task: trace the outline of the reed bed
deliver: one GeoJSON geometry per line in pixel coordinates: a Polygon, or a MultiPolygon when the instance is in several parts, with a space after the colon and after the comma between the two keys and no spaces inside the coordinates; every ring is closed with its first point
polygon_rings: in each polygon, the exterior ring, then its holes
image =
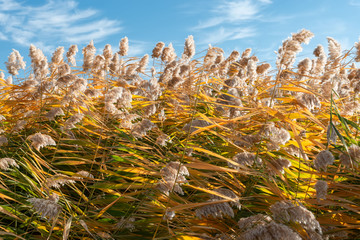
{"type": "Polygon", "coordinates": [[[288,239],[355,239],[360,233],[359,114],[360,71],[354,62],[360,61],[360,43],[356,43],[353,49],[344,52],[336,39],[328,38],[328,54],[320,44],[314,51],[314,57],[297,60],[296,56],[314,35],[309,30],[301,30],[284,41],[277,52],[276,67],[261,61],[247,49],[241,53],[234,51],[227,57],[221,48],[209,46],[204,57],[196,54],[194,38],[190,35],[185,41],[183,54],[177,55],[171,44],[157,43],[152,53],[139,58],[128,56],[128,41],[126,37],[121,40],[117,52],[107,45],[99,56],[92,41],[82,51],[82,61],[77,57],[78,47],[73,44],[65,54],[65,47],[58,47],[49,61],[40,49],[30,45],[31,62],[27,68],[20,53],[14,49],[6,64],[8,73],[0,72],[0,155],[0,236],[6,239],[288,239]],[[23,68],[26,78],[22,80],[16,77],[23,68]]]}

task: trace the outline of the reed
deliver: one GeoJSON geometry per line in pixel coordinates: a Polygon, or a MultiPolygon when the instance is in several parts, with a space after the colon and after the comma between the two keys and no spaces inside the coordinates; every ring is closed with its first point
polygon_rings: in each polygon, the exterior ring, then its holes
{"type": "Polygon", "coordinates": [[[314,51],[314,57],[297,60],[296,56],[314,35],[307,30],[302,30],[285,40],[277,52],[276,66],[262,62],[247,49],[242,53],[234,51],[227,57],[221,48],[210,46],[204,57],[196,54],[193,36],[186,38],[183,54],[176,54],[172,44],[157,43],[152,53],[141,58],[127,56],[129,46],[127,37],[121,39],[118,52],[113,52],[110,45],[106,45],[102,55],[97,55],[93,41],[82,50],[83,59],[79,61],[77,45],[71,45],[64,58],[65,48],[58,47],[49,62],[40,49],[30,45],[31,65],[26,68],[20,53],[14,49],[7,62],[8,78],[1,72],[0,87],[0,236],[24,239],[290,239],[354,239],[360,234],[359,113],[360,71],[354,62],[359,61],[359,43],[355,44],[356,51],[342,51],[339,43],[334,38],[328,38],[328,55],[320,44],[314,51]],[[26,79],[18,84],[12,84],[21,70],[25,69],[26,79]]]}

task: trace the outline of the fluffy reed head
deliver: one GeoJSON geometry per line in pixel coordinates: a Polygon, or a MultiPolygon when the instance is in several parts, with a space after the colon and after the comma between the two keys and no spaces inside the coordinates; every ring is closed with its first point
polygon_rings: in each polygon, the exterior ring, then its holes
{"type": "Polygon", "coordinates": [[[261,224],[257,224],[253,227],[249,229],[244,229],[245,231],[244,232],[240,234],[240,239],[247,240],[259,239],[275,240],[282,239],[301,240],[302,238],[294,231],[289,227],[283,224],[277,223],[273,221],[268,222],[270,223],[261,224]]]}
{"type": "Polygon", "coordinates": [[[13,52],[9,55],[8,60],[9,61],[5,63],[7,68],[8,72],[13,75],[18,75],[18,71],[21,69],[25,69],[26,65],[26,64],[23,60],[23,58],[17,50],[13,49],[13,52]]]}
{"type": "Polygon", "coordinates": [[[284,224],[291,223],[291,222],[300,224],[307,232],[309,234],[318,235],[322,236],[322,230],[319,223],[316,219],[313,213],[305,208],[304,206],[300,205],[295,205],[289,201],[281,201],[274,204],[270,207],[270,211],[272,212],[274,220],[284,224]]]}
{"type": "Polygon", "coordinates": [[[185,41],[184,51],[183,53],[183,57],[185,57],[187,59],[191,59],[195,54],[195,44],[194,39],[192,35],[190,35],[185,41]]]}
{"type": "Polygon", "coordinates": [[[1,158],[0,161],[0,169],[6,171],[10,169],[10,167],[14,167],[19,168],[19,166],[14,159],[10,158],[1,158]]]}
{"type": "Polygon", "coordinates": [[[137,138],[143,138],[147,133],[149,131],[154,127],[155,127],[155,124],[153,123],[148,119],[143,119],[143,120],[135,125],[132,129],[132,135],[137,138]]]}
{"type": "MultiPolygon", "coordinates": [[[[257,164],[261,164],[262,162],[261,158],[259,158],[256,154],[247,152],[241,152],[243,153],[238,153],[233,157],[233,161],[234,161],[240,165],[247,166],[251,166],[255,163],[257,164]]],[[[228,166],[235,169],[239,170],[239,166],[235,165],[231,164],[233,163],[228,162],[228,166]]]]}
{"type": "Polygon", "coordinates": [[[28,203],[29,201],[33,206],[34,210],[40,214],[42,218],[47,218],[49,222],[50,221],[57,218],[60,213],[62,209],[62,207],[58,204],[57,204],[59,197],[59,196],[54,193],[49,199],[36,198],[32,198],[28,199],[28,203]]]}
{"type": "Polygon", "coordinates": [[[53,145],[54,147],[56,144],[56,143],[51,137],[51,136],[45,134],[37,133],[36,134],[30,135],[27,139],[31,141],[32,142],[31,144],[36,150],[40,151],[40,149],[44,147],[53,145]]]}
{"type": "Polygon", "coordinates": [[[63,186],[71,183],[75,183],[75,181],[66,176],[61,174],[56,174],[58,175],[55,175],[50,178],[46,179],[46,186],[59,189],[63,186]]]}
{"type": "Polygon", "coordinates": [[[55,107],[57,108],[52,108],[45,116],[47,119],[51,121],[51,120],[55,120],[55,117],[58,116],[64,116],[65,114],[61,108],[55,107]]]}
{"type": "Polygon", "coordinates": [[[212,194],[210,200],[207,202],[210,203],[200,208],[195,210],[195,213],[198,218],[202,219],[203,217],[207,218],[209,217],[218,218],[222,218],[226,216],[233,217],[234,217],[234,212],[231,206],[236,206],[240,210],[241,206],[239,202],[239,198],[237,197],[235,193],[228,189],[224,189],[222,188],[214,190],[214,191],[220,194],[212,194]],[[219,203],[216,201],[226,200],[231,200],[228,202],[223,202],[219,203]]]}
{"type": "Polygon", "coordinates": [[[160,171],[162,178],[158,183],[157,186],[159,190],[167,195],[172,191],[182,195],[185,194],[180,186],[187,182],[186,177],[186,176],[190,176],[187,168],[179,162],[175,162],[173,161],[169,163],[160,171]]]}
{"type": "Polygon", "coordinates": [[[163,48],[164,48],[165,44],[166,43],[160,42],[159,43],[158,42],[152,52],[152,58],[159,58],[161,56],[163,48]]]}
{"type": "Polygon", "coordinates": [[[323,150],[317,155],[314,161],[314,165],[317,170],[322,170],[326,171],[328,165],[329,165],[333,164],[335,159],[333,155],[330,151],[326,150],[323,150]]]}
{"type": "Polygon", "coordinates": [[[269,162],[268,168],[271,174],[275,174],[274,175],[279,173],[284,174],[284,168],[289,168],[291,166],[291,162],[287,159],[280,157],[278,158],[276,158],[269,162]]]}
{"type": "Polygon", "coordinates": [[[276,127],[274,123],[272,121],[270,124],[266,125],[263,135],[267,138],[269,139],[269,143],[267,145],[270,151],[271,150],[276,150],[280,149],[280,146],[285,144],[289,141],[291,137],[289,132],[285,129],[276,127]]]}
{"type": "Polygon", "coordinates": [[[327,182],[322,180],[318,180],[315,185],[316,193],[317,200],[320,201],[322,199],[326,199],[327,192],[328,188],[328,186],[327,182]]]}
{"type": "Polygon", "coordinates": [[[121,56],[126,56],[128,54],[129,46],[128,39],[129,38],[125,37],[123,38],[122,38],[119,44],[119,50],[118,54],[121,56]]]}
{"type": "Polygon", "coordinates": [[[64,124],[64,129],[66,130],[70,130],[77,127],[74,125],[78,123],[81,122],[84,117],[84,114],[80,113],[77,113],[73,115],[68,119],[66,121],[64,124]]]}
{"type": "Polygon", "coordinates": [[[6,145],[8,143],[8,139],[4,136],[0,135],[0,146],[6,145]]]}
{"type": "Polygon", "coordinates": [[[176,58],[177,57],[174,49],[172,43],[171,43],[166,47],[164,48],[162,52],[161,59],[164,63],[165,62],[169,63],[175,60],[176,58]]]}
{"type": "Polygon", "coordinates": [[[67,56],[68,63],[72,64],[72,66],[76,66],[76,61],[75,56],[78,51],[78,46],[76,45],[71,45],[69,48],[67,53],[66,54],[66,58],[67,56]]]}

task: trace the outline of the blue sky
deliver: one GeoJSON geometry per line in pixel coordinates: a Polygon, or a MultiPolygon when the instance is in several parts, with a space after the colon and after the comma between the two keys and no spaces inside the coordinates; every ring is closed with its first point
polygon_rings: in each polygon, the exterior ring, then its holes
{"type": "Polygon", "coordinates": [[[358,41],[360,34],[360,0],[170,0],[102,0],[4,0],[0,0],[0,69],[4,69],[4,63],[13,49],[19,50],[22,55],[27,57],[29,45],[33,44],[42,49],[49,58],[56,47],[61,46],[67,48],[72,44],[78,44],[80,51],[90,40],[94,40],[96,47],[102,50],[106,43],[111,44],[114,51],[118,49],[119,40],[126,35],[129,39],[130,45],[130,55],[139,56],[150,53],[157,42],[162,41],[167,44],[172,42],[179,56],[182,51],[185,38],[189,35],[194,35],[197,51],[205,50],[209,44],[223,48],[227,54],[234,49],[241,51],[249,47],[253,48],[253,52],[263,61],[274,62],[275,58],[274,52],[289,35],[306,27],[316,35],[300,55],[304,57],[311,56],[312,51],[318,43],[326,45],[326,37],[331,36],[340,42],[344,49],[349,49],[358,41]]]}

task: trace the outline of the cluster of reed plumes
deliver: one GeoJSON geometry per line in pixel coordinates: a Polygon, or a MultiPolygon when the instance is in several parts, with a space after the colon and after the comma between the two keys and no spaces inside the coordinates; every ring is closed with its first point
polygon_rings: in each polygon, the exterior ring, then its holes
{"type": "Polygon", "coordinates": [[[360,179],[359,114],[360,71],[354,63],[360,60],[360,43],[355,44],[356,51],[342,51],[339,43],[334,38],[328,38],[328,54],[320,44],[314,51],[314,57],[296,61],[296,56],[314,35],[310,31],[302,30],[284,41],[277,53],[276,66],[261,62],[247,48],[242,54],[234,50],[227,58],[221,48],[210,46],[204,56],[196,56],[193,36],[187,37],[182,55],[178,57],[171,44],[157,43],[152,53],[141,58],[128,57],[128,40],[124,37],[120,42],[119,51],[113,52],[110,45],[106,45],[102,54],[96,55],[97,50],[92,42],[82,50],[83,61],[76,57],[78,46],[72,45],[66,54],[63,47],[56,48],[50,62],[39,48],[30,45],[31,67],[27,68],[20,53],[14,50],[6,63],[9,76],[1,72],[0,139],[1,152],[0,161],[0,236],[21,239],[256,239],[352,239],[360,233],[360,179]],[[15,77],[24,69],[25,80],[15,77]]]}

